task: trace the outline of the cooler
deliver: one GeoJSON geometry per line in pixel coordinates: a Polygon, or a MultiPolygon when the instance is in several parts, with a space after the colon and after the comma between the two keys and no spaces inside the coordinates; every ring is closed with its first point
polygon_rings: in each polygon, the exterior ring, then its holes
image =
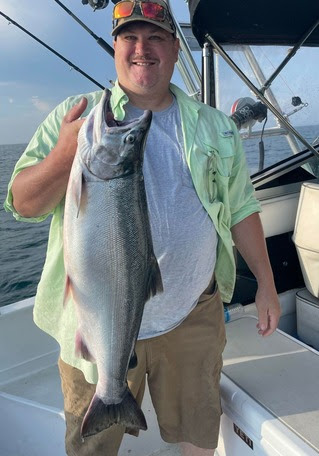
{"type": "Polygon", "coordinates": [[[318,389],[319,367],[319,353],[297,340],[278,330],[271,336],[264,338],[258,335],[256,325],[258,320],[254,317],[247,316],[226,324],[227,336],[227,343],[224,354],[224,364],[221,382],[222,402],[223,412],[219,445],[217,451],[217,456],[255,456],[313,456],[319,454],[319,398],[318,389]]]}

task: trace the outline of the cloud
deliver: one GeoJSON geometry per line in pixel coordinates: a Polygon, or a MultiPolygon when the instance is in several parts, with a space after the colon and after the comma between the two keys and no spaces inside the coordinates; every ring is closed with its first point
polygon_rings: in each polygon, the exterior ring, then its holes
{"type": "Polygon", "coordinates": [[[32,96],[31,98],[31,102],[38,111],[43,112],[49,112],[51,109],[51,107],[50,103],[49,103],[44,100],[40,100],[38,96],[32,96]]]}
{"type": "Polygon", "coordinates": [[[9,98],[8,101],[11,105],[12,104],[14,103],[14,99],[13,98],[9,98]]]}
{"type": "Polygon", "coordinates": [[[6,87],[11,86],[15,84],[15,82],[11,81],[0,81],[0,88],[2,87],[6,87]]]}

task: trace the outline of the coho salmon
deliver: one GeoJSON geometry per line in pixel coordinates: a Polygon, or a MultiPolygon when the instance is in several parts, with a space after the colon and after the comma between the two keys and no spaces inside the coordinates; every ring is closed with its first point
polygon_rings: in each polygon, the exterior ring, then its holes
{"type": "Polygon", "coordinates": [[[132,429],[147,429],[145,417],[127,386],[127,371],[137,363],[134,348],[140,327],[145,301],[163,289],[160,271],[153,249],[142,168],[145,143],[152,119],[152,111],[145,111],[140,118],[127,122],[115,121],[110,106],[111,91],[105,90],[100,101],[87,117],[80,130],[78,137],[78,146],[71,171],[65,199],[64,230],[64,260],[67,278],[66,283],[65,303],[71,297],[75,306],[78,323],[76,338],[76,350],[79,356],[96,363],[98,372],[98,381],[95,394],[82,423],[81,437],[93,435],[115,424],[120,424],[132,429]]]}

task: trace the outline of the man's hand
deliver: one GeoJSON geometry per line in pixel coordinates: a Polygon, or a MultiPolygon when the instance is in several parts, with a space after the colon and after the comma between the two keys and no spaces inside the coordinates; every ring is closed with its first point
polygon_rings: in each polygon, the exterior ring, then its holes
{"type": "Polygon", "coordinates": [[[12,187],[13,201],[14,206],[18,213],[25,217],[36,217],[50,212],[57,206],[65,194],[71,168],[77,148],[77,141],[78,133],[85,119],[80,119],[87,106],[87,98],[82,98],[80,102],[71,108],[69,112],[64,116],[61,126],[58,140],[56,145],[46,157],[36,165],[25,168],[15,177],[12,187]]]}
{"type": "Polygon", "coordinates": [[[61,126],[58,141],[55,149],[62,151],[65,156],[66,161],[72,164],[77,148],[77,141],[78,133],[85,119],[80,119],[80,117],[86,109],[88,103],[87,99],[83,97],[78,104],[72,107],[64,117],[61,126]]]}
{"type": "Polygon", "coordinates": [[[263,336],[268,336],[274,332],[278,325],[279,320],[281,312],[280,305],[276,291],[274,287],[267,287],[267,288],[259,286],[256,295],[255,301],[258,313],[258,322],[257,326],[259,334],[263,336]]]}

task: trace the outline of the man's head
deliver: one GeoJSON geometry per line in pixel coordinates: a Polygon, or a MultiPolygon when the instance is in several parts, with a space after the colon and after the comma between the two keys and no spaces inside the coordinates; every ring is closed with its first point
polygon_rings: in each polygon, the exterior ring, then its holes
{"type": "Polygon", "coordinates": [[[178,58],[179,46],[179,41],[175,34],[174,25],[166,4],[163,0],[155,0],[153,1],[122,1],[116,4],[114,11],[115,22],[113,32],[114,37],[115,63],[119,84],[130,98],[138,107],[137,98],[141,101],[140,108],[146,99],[153,102],[147,105],[147,109],[155,110],[155,99],[159,100],[166,105],[171,98],[169,87],[175,64],[178,58]],[[124,5],[125,9],[117,10],[117,5],[124,5]],[[119,18],[120,13],[126,16],[119,18]]]}
{"type": "Polygon", "coordinates": [[[128,1],[121,1],[116,4],[113,11],[113,26],[112,35],[116,37],[119,32],[127,25],[136,22],[145,22],[153,24],[171,33],[175,36],[176,31],[174,23],[167,4],[164,0],[155,0],[133,1],[126,0],[128,1]]]}

